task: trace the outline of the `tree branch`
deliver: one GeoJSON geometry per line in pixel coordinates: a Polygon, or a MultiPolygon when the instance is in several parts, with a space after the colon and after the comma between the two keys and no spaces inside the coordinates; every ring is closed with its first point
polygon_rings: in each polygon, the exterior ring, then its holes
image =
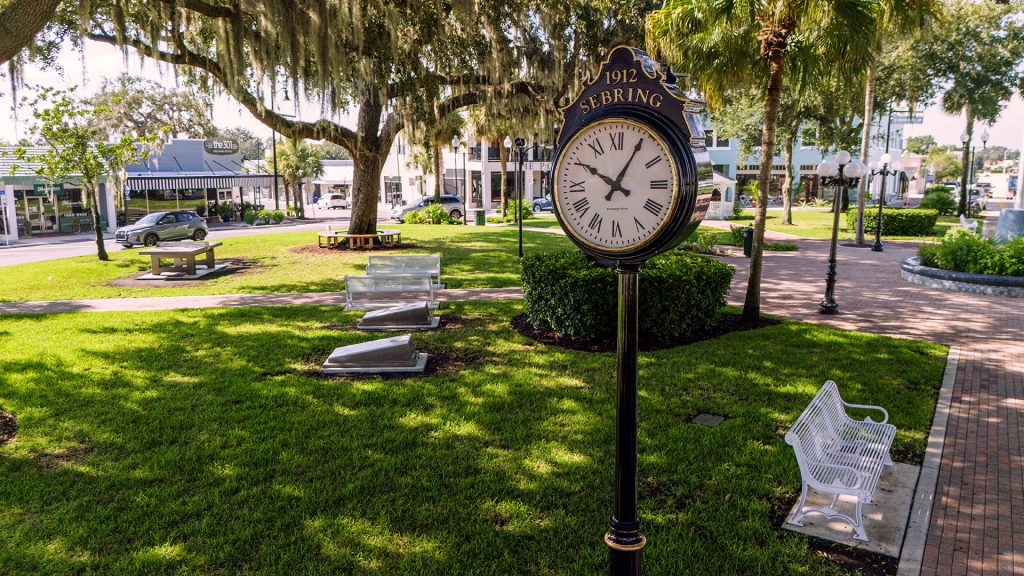
{"type": "MultiPolygon", "coordinates": [[[[266,106],[250,92],[239,85],[230,82],[219,63],[210,58],[186,49],[182,41],[176,42],[177,54],[157,49],[136,38],[125,38],[123,43],[154,59],[176,65],[186,65],[205,71],[221,83],[224,89],[264,124],[276,131],[289,137],[331,141],[347,149],[350,153],[355,154],[358,147],[358,138],[353,131],[330,121],[322,119],[315,122],[307,122],[290,119],[266,106]]],[[[90,32],[86,35],[88,39],[116,46],[122,46],[115,36],[90,32]]]]}
{"type": "Polygon", "coordinates": [[[212,18],[233,18],[236,14],[235,10],[229,7],[210,4],[201,0],[160,0],[165,4],[190,10],[212,18]]]}
{"type": "Polygon", "coordinates": [[[36,36],[52,18],[61,0],[12,0],[0,13],[0,63],[6,62],[16,56],[20,51],[31,43],[36,36]]]}

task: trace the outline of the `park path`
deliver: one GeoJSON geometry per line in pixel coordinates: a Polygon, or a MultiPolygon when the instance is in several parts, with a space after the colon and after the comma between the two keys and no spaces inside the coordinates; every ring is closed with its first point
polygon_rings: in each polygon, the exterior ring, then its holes
{"type": "MultiPolygon", "coordinates": [[[[38,313],[137,311],[224,307],[308,305],[346,305],[346,296],[344,292],[313,292],[306,293],[229,294],[213,295],[124,298],[12,302],[0,302],[0,314],[27,314],[38,313]]],[[[522,298],[520,287],[506,288],[444,289],[435,292],[435,299],[443,302],[481,300],[504,300],[522,298]]]]}
{"type": "MultiPolygon", "coordinates": [[[[1024,299],[949,292],[911,284],[900,279],[899,263],[916,252],[911,244],[890,242],[881,254],[862,248],[840,247],[837,292],[840,314],[826,317],[816,311],[824,291],[828,241],[803,240],[797,253],[766,253],[762,294],[762,312],[851,330],[933,341],[961,348],[944,444],[921,566],[921,575],[1001,575],[1024,574],[1024,429],[1024,299]]],[[[729,302],[742,306],[746,287],[747,259],[724,258],[737,269],[729,302]]]]}

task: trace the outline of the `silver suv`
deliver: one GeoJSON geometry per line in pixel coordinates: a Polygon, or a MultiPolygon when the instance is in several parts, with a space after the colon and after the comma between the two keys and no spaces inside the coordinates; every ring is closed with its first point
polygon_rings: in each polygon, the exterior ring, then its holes
{"type": "MultiPolygon", "coordinates": [[[[406,215],[411,212],[420,210],[435,202],[435,198],[432,194],[414,201],[407,206],[397,207],[391,211],[391,218],[400,222],[404,222],[406,215]]],[[[457,220],[461,219],[463,215],[463,201],[461,197],[453,195],[444,194],[440,196],[441,204],[448,212],[451,218],[457,220]]]]}
{"type": "Polygon", "coordinates": [[[119,228],[115,234],[115,241],[126,247],[130,247],[141,244],[147,246],[155,246],[159,241],[189,239],[197,241],[201,241],[205,239],[209,231],[205,220],[193,211],[175,211],[171,212],[154,212],[144,217],[132,225],[119,228]]]}

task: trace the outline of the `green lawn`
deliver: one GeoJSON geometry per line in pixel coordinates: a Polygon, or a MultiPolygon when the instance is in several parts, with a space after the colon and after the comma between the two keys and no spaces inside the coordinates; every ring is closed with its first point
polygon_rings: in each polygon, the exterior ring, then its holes
{"type": "MultiPolygon", "coordinates": [[[[833,213],[823,210],[809,210],[793,209],[793,225],[785,225],[781,223],[782,217],[782,209],[768,209],[766,225],[768,230],[790,234],[805,238],[820,239],[831,239],[832,229],[833,213]]],[[[946,231],[959,223],[957,217],[947,216],[940,216],[935,229],[935,238],[944,235],[946,231]]],[[[845,229],[846,223],[845,215],[841,215],[839,240],[853,240],[855,235],[853,229],[845,229]]],[[[753,224],[754,211],[749,209],[744,211],[739,219],[729,222],[737,226],[753,224]]],[[[921,241],[934,239],[934,237],[904,236],[887,236],[883,235],[883,239],[898,240],[916,240],[921,241]]],[[[873,207],[866,207],[865,218],[874,215],[877,208],[873,207]]]]}
{"type": "MultiPolygon", "coordinates": [[[[561,350],[526,340],[508,327],[520,302],[460,304],[443,310],[451,327],[415,336],[420,348],[459,362],[426,378],[322,380],[309,372],[335,346],[380,337],[346,330],[359,316],[333,307],[245,308],[0,317],[0,405],[20,418],[18,438],[0,450],[0,565],[7,574],[241,574],[590,575],[604,573],[607,551],[602,539],[612,507],[614,355],[561,350]]],[[[944,347],[787,322],[773,327],[640,356],[640,503],[648,538],[643,561],[648,574],[680,574],[695,566],[704,574],[831,574],[839,571],[801,537],[777,529],[772,511],[788,506],[799,490],[799,471],[782,435],[825,379],[835,378],[848,402],[883,404],[899,429],[894,452],[898,461],[921,457],[943,368],[944,347]],[[729,420],[710,430],[687,422],[700,411],[726,415],[729,420]]]]}
{"type": "MultiPolygon", "coordinates": [[[[149,256],[140,256],[137,249],[111,252],[111,262],[101,262],[91,256],[11,266],[0,269],[0,301],[244,293],[332,291],[343,289],[342,275],[363,273],[369,252],[327,251],[300,253],[293,250],[299,246],[316,246],[316,233],[312,231],[267,234],[223,239],[224,245],[216,250],[218,258],[244,257],[256,262],[257,268],[245,273],[231,274],[203,281],[202,285],[182,286],[169,282],[142,287],[111,286],[110,282],[117,278],[136,277],[149,268],[149,256]]],[[[518,232],[490,227],[406,225],[396,227],[403,230],[403,242],[415,245],[415,249],[402,250],[401,254],[438,253],[442,255],[443,280],[452,288],[519,286],[518,232]]],[[[525,231],[524,248],[527,253],[570,246],[568,240],[557,235],[525,231]]]]}

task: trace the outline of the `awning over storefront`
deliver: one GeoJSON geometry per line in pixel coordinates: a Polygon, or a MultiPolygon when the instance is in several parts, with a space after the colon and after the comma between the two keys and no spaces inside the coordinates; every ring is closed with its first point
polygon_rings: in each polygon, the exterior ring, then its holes
{"type": "MultiPolygon", "coordinates": [[[[247,187],[272,187],[275,177],[271,174],[213,173],[169,173],[163,172],[144,175],[130,174],[126,181],[126,188],[131,191],[170,190],[178,190],[247,187]]],[[[279,186],[284,184],[279,179],[279,186]]]]}

